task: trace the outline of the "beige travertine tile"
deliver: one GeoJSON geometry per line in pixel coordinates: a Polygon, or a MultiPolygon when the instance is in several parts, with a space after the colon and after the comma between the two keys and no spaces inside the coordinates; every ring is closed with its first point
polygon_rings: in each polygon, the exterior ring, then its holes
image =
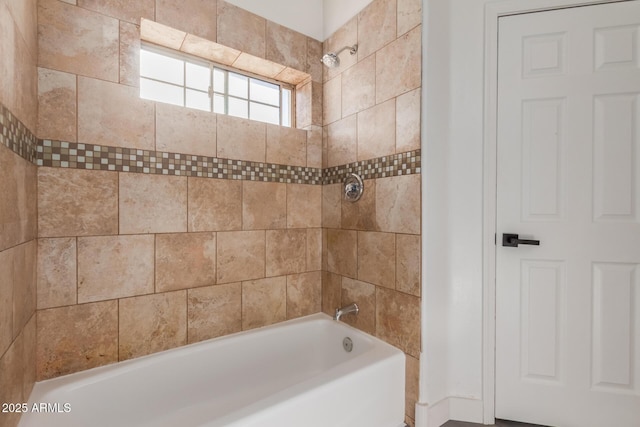
{"type": "Polygon", "coordinates": [[[397,35],[398,37],[410,30],[422,22],[422,2],[419,0],[397,0],[397,35]]]}
{"type": "Polygon", "coordinates": [[[54,139],[71,142],[77,142],[76,127],[77,123],[76,108],[76,75],[42,68],[38,68],[38,123],[37,134],[39,138],[48,139],[54,139]]]}
{"type": "Polygon", "coordinates": [[[217,114],[168,104],[157,103],[156,108],[156,150],[213,157],[217,156],[216,139],[216,132],[217,114]]]}
{"type": "Polygon", "coordinates": [[[140,27],[137,25],[120,21],[120,50],[119,54],[120,62],[120,68],[119,83],[135,87],[139,87],[140,47],[140,27]]]}
{"type": "Polygon", "coordinates": [[[256,229],[271,229],[286,228],[286,184],[279,183],[243,181],[243,229],[247,230],[256,229]]]}
{"type": "Polygon", "coordinates": [[[355,114],[333,123],[327,126],[328,140],[328,166],[331,167],[345,164],[357,161],[357,116],[355,114]]]}
{"type": "Polygon", "coordinates": [[[265,123],[223,115],[217,115],[217,156],[222,158],[260,162],[265,162],[266,156],[266,127],[265,123]]]}
{"type": "MultiPolygon", "coordinates": [[[[178,48],[183,52],[204,58],[225,65],[232,65],[242,52],[240,51],[191,34],[187,34],[182,43],[178,48]]],[[[176,34],[176,38],[178,38],[179,34],[176,34]]]]}
{"type": "Polygon", "coordinates": [[[357,277],[357,231],[327,229],[327,262],[328,271],[353,278],[357,277]]]}
{"type": "Polygon", "coordinates": [[[36,308],[37,280],[37,240],[32,240],[15,248],[13,259],[13,335],[15,339],[35,312],[36,308]]]}
{"type": "Polygon", "coordinates": [[[322,168],[322,128],[318,126],[313,125],[307,128],[307,166],[315,168],[322,168]]]}
{"type": "Polygon", "coordinates": [[[156,235],[155,262],[155,286],[156,292],[162,292],[211,285],[216,284],[216,233],[204,232],[198,233],[163,234],[156,235]]]}
{"type": "Polygon", "coordinates": [[[218,1],[217,39],[218,43],[228,46],[261,58],[265,58],[266,21],[265,19],[224,1],[218,1]]]}
{"type": "Polygon", "coordinates": [[[421,111],[421,90],[419,88],[406,93],[396,98],[396,154],[419,149],[421,141],[420,137],[421,133],[421,121],[420,117],[421,111]]]}
{"type": "Polygon", "coordinates": [[[315,229],[307,229],[307,270],[310,271],[322,270],[322,229],[319,228],[315,229]]]}
{"type": "Polygon", "coordinates": [[[215,42],[217,35],[217,0],[211,0],[205,1],[199,0],[156,0],[156,21],[167,25],[215,42]]]}
{"type": "Polygon", "coordinates": [[[420,297],[421,292],[420,269],[421,267],[421,258],[420,235],[412,235],[396,234],[396,289],[403,292],[420,297]]]}
{"type": "Polygon", "coordinates": [[[6,0],[5,2],[0,2],[0,55],[3,59],[0,63],[0,73],[3,77],[0,81],[0,100],[9,110],[14,110],[16,105],[15,84],[17,77],[16,73],[15,54],[16,46],[17,42],[15,38],[18,32],[15,27],[15,24],[9,11],[6,0]]]}
{"type": "Polygon", "coordinates": [[[84,237],[78,238],[78,303],[90,302],[145,294],[154,292],[154,235],[133,235],[131,236],[112,236],[84,237]]]}
{"type": "Polygon", "coordinates": [[[188,314],[188,342],[191,343],[234,333],[242,330],[242,319],[241,302],[242,292],[241,283],[232,283],[223,285],[211,286],[188,290],[187,310],[188,314]]]}
{"type": "Polygon", "coordinates": [[[376,52],[376,103],[380,103],[414,89],[420,86],[421,82],[421,26],[418,26],[383,48],[376,52]]]}
{"type": "Polygon", "coordinates": [[[322,227],[322,186],[318,185],[287,184],[287,228],[299,228],[322,227]]]}
{"type": "Polygon", "coordinates": [[[237,58],[232,65],[235,68],[270,78],[274,78],[285,70],[285,66],[251,54],[243,52],[237,58]]]}
{"type": "Polygon", "coordinates": [[[246,330],[268,325],[286,320],[286,277],[282,276],[252,281],[242,282],[242,329],[246,330]]]}
{"type": "Polygon", "coordinates": [[[359,52],[360,58],[366,57],[375,52],[395,39],[397,26],[396,17],[396,0],[375,0],[358,14],[358,32],[359,52]]]}
{"type": "Polygon", "coordinates": [[[188,228],[190,232],[197,231],[229,231],[242,229],[242,181],[188,177],[188,228]]]}
{"type": "Polygon", "coordinates": [[[376,81],[375,64],[375,56],[371,55],[342,73],[342,117],[346,117],[352,114],[362,111],[375,105],[376,81]]]}
{"type": "Polygon", "coordinates": [[[42,310],[37,311],[37,380],[47,379],[116,362],[118,361],[118,301],[108,301],[42,310]]]}
{"type": "Polygon", "coordinates": [[[307,38],[307,62],[305,70],[311,75],[313,82],[322,83],[323,66],[320,61],[323,55],[321,42],[311,38],[307,38]]]}
{"type": "Polygon", "coordinates": [[[420,204],[420,187],[421,183],[419,174],[376,179],[376,217],[378,225],[381,231],[414,234],[420,234],[421,207],[420,204]]]}
{"type": "Polygon", "coordinates": [[[160,24],[152,20],[146,19],[142,19],[140,25],[141,40],[147,41],[176,50],[180,50],[187,35],[184,31],[181,31],[165,25],[160,24]]]}
{"type": "Polygon", "coordinates": [[[340,74],[338,76],[324,83],[323,88],[323,124],[326,125],[338,121],[342,116],[342,79],[340,74]]]}
{"type": "Polygon", "coordinates": [[[36,349],[36,336],[37,332],[36,327],[36,317],[35,313],[33,314],[21,333],[24,347],[22,360],[23,364],[23,396],[25,396],[25,401],[29,397],[36,380],[36,366],[37,362],[36,349]]]}
{"type": "Polygon", "coordinates": [[[2,166],[0,169],[0,183],[2,183],[2,191],[0,191],[0,250],[12,247],[22,242],[23,238],[21,231],[21,222],[25,214],[24,205],[20,205],[20,200],[27,190],[25,185],[24,174],[25,167],[24,166],[25,161],[2,144],[0,144],[0,163],[2,166]]]}
{"type": "Polygon", "coordinates": [[[35,46],[28,46],[21,36],[16,35],[14,40],[17,42],[15,48],[15,76],[19,76],[15,82],[15,98],[14,113],[24,124],[29,129],[35,131],[37,126],[38,93],[37,86],[38,82],[37,63],[37,50],[35,46]]]}
{"type": "Polygon", "coordinates": [[[358,113],[357,118],[358,133],[357,136],[358,160],[366,160],[384,156],[395,154],[396,113],[395,98],[358,113]]]}
{"type": "Polygon", "coordinates": [[[322,232],[322,270],[324,271],[328,271],[328,229],[323,227],[322,232]]]}
{"type": "Polygon", "coordinates": [[[266,230],[266,276],[269,277],[305,272],[306,270],[306,230],[302,229],[297,229],[293,230],[266,230]]]}
{"type": "Polygon", "coordinates": [[[16,29],[21,36],[25,41],[27,47],[33,54],[37,54],[37,6],[38,2],[35,0],[25,0],[21,1],[6,1],[7,6],[13,18],[16,25],[16,29]]]}
{"type": "Polygon", "coordinates": [[[395,266],[396,262],[395,239],[395,234],[390,233],[368,232],[358,232],[358,279],[364,281],[389,288],[395,289],[395,266]]]}
{"type": "Polygon", "coordinates": [[[420,351],[420,298],[412,296],[393,290],[377,287],[376,292],[376,336],[399,348],[409,355],[418,358],[420,351]]]}
{"type": "Polygon", "coordinates": [[[341,307],[355,302],[359,306],[359,311],[357,315],[349,314],[341,318],[342,321],[370,334],[375,334],[376,326],[375,319],[376,305],[376,287],[372,284],[343,277],[342,280],[342,292],[341,307]]]}
{"type": "Polygon", "coordinates": [[[187,232],[187,177],[168,176],[128,173],[119,173],[119,206],[120,216],[119,226],[121,234],[150,233],[187,232]]]}
{"type": "Polygon", "coordinates": [[[78,142],[111,146],[154,150],[155,131],[154,126],[154,103],[140,98],[138,88],[83,77],[78,77],[78,142]]]}
{"type": "Polygon", "coordinates": [[[336,308],[342,307],[342,279],[340,275],[330,273],[326,271],[322,271],[322,311],[330,316],[334,316],[336,308]]]}
{"type": "Polygon", "coordinates": [[[316,313],[321,311],[322,299],[322,272],[320,271],[306,273],[287,276],[287,302],[286,306],[287,314],[287,319],[300,317],[316,313]]]}
{"type": "Polygon", "coordinates": [[[311,78],[309,74],[290,67],[286,67],[278,74],[274,77],[276,80],[288,83],[292,85],[297,85],[306,83],[311,81],[311,78]]]}
{"type": "Polygon", "coordinates": [[[177,347],[187,343],[187,299],[186,290],[174,292],[170,292],[123,299],[119,301],[119,315],[118,352],[120,361],[129,359],[177,347]]]}
{"type": "Polygon", "coordinates": [[[312,124],[316,126],[322,126],[323,122],[323,102],[324,104],[323,95],[323,84],[313,81],[312,82],[312,124]]]}
{"type": "Polygon", "coordinates": [[[406,415],[413,418],[415,417],[415,405],[418,400],[419,394],[419,359],[406,355],[405,364],[405,401],[406,415]]]}
{"type": "Polygon", "coordinates": [[[14,246],[37,237],[37,194],[36,190],[37,182],[37,167],[31,164],[0,144],[0,180],[2,191],[0,191],[0,250],[14,246]]]}
{"type": "Polygon", "coordinates": [[[0,355],[4,354],[5,350],[9,347],[13,339],[13,267],[14,249],[8,249],[0,253],[0,276],[3,280],[0,280],[0,355]]]}
{"type": "Polygon", "coordinates": [[[77,297],[77,260],[76,237],[71,238],[55,238],[51,239],[45,238],[38,239],[37,300],[37,308],[42,309],[75,304],[77,297]]]}
{"type": "Polygon", "coordinates": [[[227,283],[245,280],[257,279],[265,277],[265,231],[239,231],[237,232],[221,232],[217,233],[217,283],[227,283]]]}
{"type": "Polygon", "coordinates": [[[356,202],[350,202],[344,199],[341,192],[342,188],[342,184],[337,184],[341,189],[337,191],[340,193],[341,215],[341,228],[346,229],[350,229],[372,231],[378,230],[376,219],[376,208],[375,204],[376,198],[376,179],[368,179],[364,181],[364,191],[360,200],[356,202]]]}
{"type": "Polygon", "coordinates": [[[41,167],[38,171],[38,229],[40,237],[49,237],[118,234],[118,173],[111,172],[41,167]]]}
{"type": "Polygon", "coordinates": [[[313,105],[312,96],[312,82],[310,81],[296,87],[295,94],[296,98],[295,105],[296,110],[295,113],[295,123],[298,128],[306,128],[312,124],[312,109],[313,105]]]}
{"type": "Polygon", "coordinates": [[[327,167],[328,169],[328,141],[329,135],[328,126],[323,126],[322,131],[323,129],[322,142],[322,168],[326,169],[327,167]]]}
{"type": "Polygon", "coordinates": [[[53,69],[114,82],[118,82],[119,66],[119,27],[118,20],[83,8],[77,7],[54,0],[40,0],[38,6],[38,65],[45,68],[53,69]]]}
{"type": "Polygon", "coordinates": [[[341,211],[342,189],[342,184],[330,184],[322,186],[322,226],[328,228],[341,228],[341,211]]]}
{"type": "Polygon", "coordinates": [[[266,161],[270,163],[282,164],[296,166],[306,166],[306,158],[307,132],[301,129],[283,127],[269,124],[266,127],[266,161]]]}
{"type": "Polygon", "coordinates": [[[307,71],[307,36],[283,26],[270,21],[266,21],[266,59],[305,72],[307,71]]]}
{"type": "Polygon", "coordinates": [[[136,24],[140,24],[140,18],[154,19],[155,14],[155,4],[154,0],[138,0],[134,1],[126,0],[77,0],[78,6],[98,12],[105,15],[136,24]]]}
{"type": "MultiPolygon", "coordinates": [[[[0,402],[4,403],[23,402],[28,401],[28,397],[23,396],[23,372],[24,366],[23,362],[24,342],[22,335],[12,343],[4,354],[0,356],[0,402]]],[[[17,426],[20,419],[20,413],[16,412],[8,412],[2,414],[1,422],[3,426],[17,426]]]]}
{"type": "MultiPolygon", "coordinates": [[[[323,45],[323,52],[320,57],[324,54],[330,52],[336,52],[345,46],[352,46],[358,43],[358,16],[354,17],[336,31],[336,32],[326,39],[323,45]]],[[[331,69],[323,66],[323,81],[327,81],[357,63],[359,58],[365,58],[357,53],[354,55],[350,55],[349,51],[347,49],[339,55],[340,61],[340,67],[331,69]]]]}

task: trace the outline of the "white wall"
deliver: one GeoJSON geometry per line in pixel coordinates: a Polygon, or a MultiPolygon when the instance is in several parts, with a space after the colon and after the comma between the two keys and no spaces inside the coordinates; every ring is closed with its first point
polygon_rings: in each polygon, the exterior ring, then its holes
{"type": "Polygon", "coordinates": [[[228,2],[272,21],[318,40],[323,41],[348,21],[373,0],[271,0],[267,1],[245,0],[225,0],[228,2]]]}
{"type": "Polygon", "coordinates": [[[323,32],[323,0],[271,0],[267,1],[245,0],[225,0],[228,2],[274,22],[299,32],[320,41],[325,39],[323,32]]]}
{"type": "Polygon", "coordinates": [[[324,38],[326,39],[354,16],[368,5],[373,0],[323,0],[324,21],[323,30],[324,38]]]}
{"type": "MultiPolygon", "coordinates": [[[[423,355],[421,381],[421,403],[437,410],[439,416],[476,422],[483,422],[482,403],[482,238],[483,126],[483,71],[484,5],[488,0],[423,0],[426,39],[423,50],[425,58],[423,87],[425,92],[423,99],[423,190],[423,355]]],[[[439,425],[433,414],[424,425],[439,425]]]]}

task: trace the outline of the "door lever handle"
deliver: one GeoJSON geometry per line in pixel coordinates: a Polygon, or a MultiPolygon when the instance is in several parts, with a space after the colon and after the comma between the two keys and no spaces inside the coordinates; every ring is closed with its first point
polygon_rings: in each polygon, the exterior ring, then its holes
{"type": "Polygon", "coordinates": [[[504,233],[502,239],[502,246],[507,247],[518,247],[519,244],[526,245],[534,245],[539,246],[541,241],[535,240],[519,239],[519,235],[517,234],[504,233]]]}

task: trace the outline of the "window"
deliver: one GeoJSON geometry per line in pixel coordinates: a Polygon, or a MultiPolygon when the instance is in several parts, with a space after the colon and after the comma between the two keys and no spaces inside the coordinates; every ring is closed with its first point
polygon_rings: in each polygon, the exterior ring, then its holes
{"type": "Polygon", "coordinates": [[[146,99],[254,120],[290,127],[292,126],[292,88],[283,83],[261,79],[248,75],[241,74],[211,63],[169,53],[160,49],[143,46],[140,53],[140,96],[146,99]]]}

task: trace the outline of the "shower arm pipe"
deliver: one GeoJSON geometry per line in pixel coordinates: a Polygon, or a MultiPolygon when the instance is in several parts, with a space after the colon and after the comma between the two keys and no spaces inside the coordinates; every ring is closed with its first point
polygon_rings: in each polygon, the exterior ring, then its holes
{"type": "Polygon", "coordinates": [[[336,52],[334,54],[337,56],[342,52],[348,49],[349,50],[351,55],[354,55],[357,51],[358,45],[356,44],[352,46],[345,46],[336,52]]]}

